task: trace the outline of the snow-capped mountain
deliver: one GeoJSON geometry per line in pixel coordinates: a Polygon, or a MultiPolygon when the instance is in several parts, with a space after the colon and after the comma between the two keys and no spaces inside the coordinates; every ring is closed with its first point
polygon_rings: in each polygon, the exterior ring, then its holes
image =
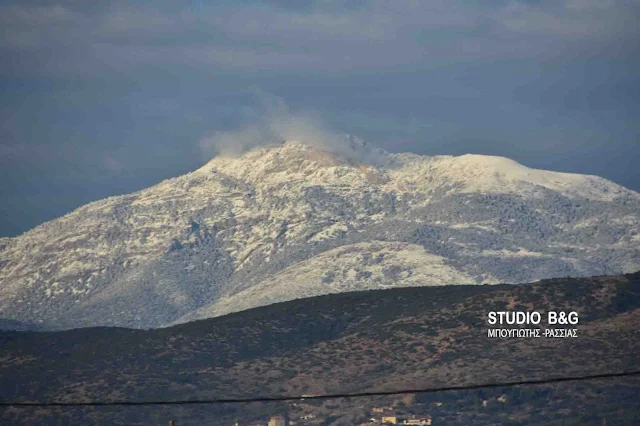
{"type": "Polygon", "coordinates": [[[14,238],[0,238],[0,318],[56,328],[101,325],[152,327],[222,314],[295,298],[352,290],[421,285],[515,283],[551,277],[625,273],[640,269],[640,195],[603,178],[531,169],[505,158],[479,155],[425,157],[413,154],[391,154],[352,140],[339,149],[317,148],[296,141],[255,149],[239,157],[217,156],[198,170],[135,193],[96,201],[14,238]]]}

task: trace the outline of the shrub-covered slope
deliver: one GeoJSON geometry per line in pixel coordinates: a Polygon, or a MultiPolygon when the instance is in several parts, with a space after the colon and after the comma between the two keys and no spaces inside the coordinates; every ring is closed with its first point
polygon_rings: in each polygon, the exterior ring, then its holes
{"type": "MultiPolygon", "coordinates": [[[[274,396],[423,388],[592,374],[640,369],[640,274],[623,276],[577,279],[559,279],[524,285],[422,287],[336,294],[276,304],[163,329],[145,331],[117,328],[94,328],[55,332],[1,332],[0,337],[0,400],[33,401],[131,400],[274,396]],[[579,313],[579,325],[562,327],[577,328],[577,338],[488,338],[487,312],[505,310],[574,311],[579,313]]],[[[638,406],[628,407],[629,400],[640,396],[640,379],[636,378],[526,388],[416,396],[415,402],[403,408],[406,412],[426,410],[451,424],[467,424],[476,417],[486,422],[505,423],[513,415],[517,424],[591,418],[586,424],[601,424],[603,412],[624,423],[639,418],[638,406]],[[495,399],[504,394],[507,402],[484,409],[482,399],[495,399]],[[445,399],[451,403],[440,406],[431,404],[445,399]]],[[[46,424],[80,423],[88,419],[97,424],[150,424],[158,413],[182,419],[183,423],[206,420],[207,424],[231,424],[234,416],[247,420],[266,416],[274,406],[259,405],[245,406],[199,407],[148,409],[5,409],[0,412],[0,423],[25,424],[31,421],[46,424]]],[[[394,402],[380,398],[362,401],[333,401],[334,409],[317,408],[322,415],[351,416],[378,404],[394,402]]],[[[275,410],[290,410],[293,417],[301,414],[299,406],[283,404],[275,410]]],[[[538,328],[556,328],[543,321],[538,328]]]]}

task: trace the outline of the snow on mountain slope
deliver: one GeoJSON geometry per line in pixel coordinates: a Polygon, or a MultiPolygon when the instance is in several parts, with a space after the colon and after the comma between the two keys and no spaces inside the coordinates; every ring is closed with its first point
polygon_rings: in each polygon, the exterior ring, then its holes
{"type": "Polygon", "coordinates": [[[377,151],[377,161],[383,163],[381,167],[361,163],[354,164],[328,151],[323,151],[298,143],[286,143],[279,149],[258,149],[240,158],[216,157],[195,173],[207,174],[218,170],[240,179],[272,184],[288,180],[302,180],[307,185],[338,185],[361,186],[371,183],[377,183],[384,189],[397,191],[420,190],[420,185],[427,183],[426,190],[449,185],[459,185],[458,192],[505,193],[521,192],[524,188],[533,194],[537,186],[559,192],[566,196],[609,201],[618,196],[632,194],[629,190],[597,176],[555,172],[528,168],[508,158],[484,155],[441,156],[429,157],[412,154],[390,154],[377,151]],[[251,167],[247,169],[247,162],[251,162],[251,167]]]}
{"type": "Polygon", "coordinates": [[[236,158],[219,156],[192,173],[162,182],[148,189],[91,203],[15,238],[0,239],[0,317],[54,328],[99,325],[150,327],[164,325],[185,316],[193,317],[255,305],[243,298],[251,288],[251,298],[265,303],[305,295],[389,285],[427,285],[455,283],[523,282],[555,276],[621,273],[639,269],[640,195],[599,177],[534,170],[506,158],[476,155],[426,157],[413,154],[390,154],[349,140],[339,153],[293,141],[254,150],[236,158]],[[360,257],[338,255],[340,248],[387,248],[382,271],[352,266],[360,257]],[[332,265],[336,278],[330,284],[320,278],[332,265]],[[409,275],[376,281],[375,277],[391,276],[398,267],[409,275]],[[410,262],[416,252],[419,246],[425,261],[410,262]],[[362,272],[356,280],[340,268],[362,272]]]}
{"type": "Polygon", "coordinates": [[[536,187],[541,187],[558,192],[569,197],[583,197],[588,199],[609,201],[620,195],[627,194],[628,190],[602,178],[595,176],[555,172],[528,168],[508,158],[494,156],[466,154],[458,157],[446,156],[419,158],[408,164],[399,174],[406,176],[410,169],[415,168],[417,179],[423,181],[431,176],[437,176],[439,184],[456,183],[462,185],[461,192],[472,193],[476,192],[489,193],[518,193],[522,195],[529,195],[535,193],[536,187]]]}
{"type": "MultiPolygon", "coordinates": [[[[445,258],[427,253],[422,246],[403,242],[373,241],[343,246],[330,250],[286,268],[256,285],[227,297],[222,297],[213,303],[183,317],[177,323],[218,316],[251,308],[294,299],[348,291],[357,291],[397,287],[432,286],[447,284],[458,284],[474,282],[473,278],[447,265],[445,258]]],[[[497,280],[487,280],[487,282],[497,283],[497,280]]]]}

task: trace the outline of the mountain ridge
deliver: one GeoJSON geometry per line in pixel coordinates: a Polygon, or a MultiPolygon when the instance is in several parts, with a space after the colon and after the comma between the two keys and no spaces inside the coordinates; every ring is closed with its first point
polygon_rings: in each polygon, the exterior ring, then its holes
{"type": "Polygon", "coordinates": [[[41,225],[18,237],[0,240],[0,317],[31,323],[45,323],[64,328],[89,325],[160,326],[244,307],[255,307],[246,296],[265,301],[323,294],[329,292],[398,286],[473,283],[523,282],[556,276],[598,275],[629,272],[639,269],[640,195],[600,177],[534,170],[502,157],[470,155],[425,157],[414,154],[390,154],[355,141],[345,148],[313,147],[294,140],[252,150],[239,157],[218,156],[192,173],[163,181],[147,189],[90,203],[56,220],[41,225]],[[303,278],[297,289],[293,277],[303,278]]]}

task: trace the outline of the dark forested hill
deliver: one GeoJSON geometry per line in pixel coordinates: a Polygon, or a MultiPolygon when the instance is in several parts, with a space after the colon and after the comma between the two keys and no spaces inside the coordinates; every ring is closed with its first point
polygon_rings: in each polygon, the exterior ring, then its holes
{"type": "MultiPolygon", "coordinates": [[[[218,398],[293,395],[406,389],[559,377],[640,369],[640,274],[580,279],[557,279],[522,285],[421,287],[338,294],[291,301],[163,329],[145,331],[117,328],[91,328],[57,332],[1,332],[0,337],[0,400],[5,401],[87,401],[218,398]],[[521,327],[545,329],[559,327],[545,324],[547,311],[577,311],[580,324],[561,326],[577,329],[577,338],[488,338],[487,314],[491,311],[540,311],[544,318],[541,324],[521,327]]],[[[287,413],[296,424],[358,424],[370,418],[373,405],[392,405],[397,415],[429,414],[434,424],[604,424],[639,424],[640,379],[636,377],[539,386],[346,400],[304,401],[296,403],[169,407],[38,408],[0,408],[0,424],[166,424],[172,417],[178,424],[227,424],[266,420],[273,413],[287,413]],[[302,420],[302,414],[315,418],[302,420]]]]}

